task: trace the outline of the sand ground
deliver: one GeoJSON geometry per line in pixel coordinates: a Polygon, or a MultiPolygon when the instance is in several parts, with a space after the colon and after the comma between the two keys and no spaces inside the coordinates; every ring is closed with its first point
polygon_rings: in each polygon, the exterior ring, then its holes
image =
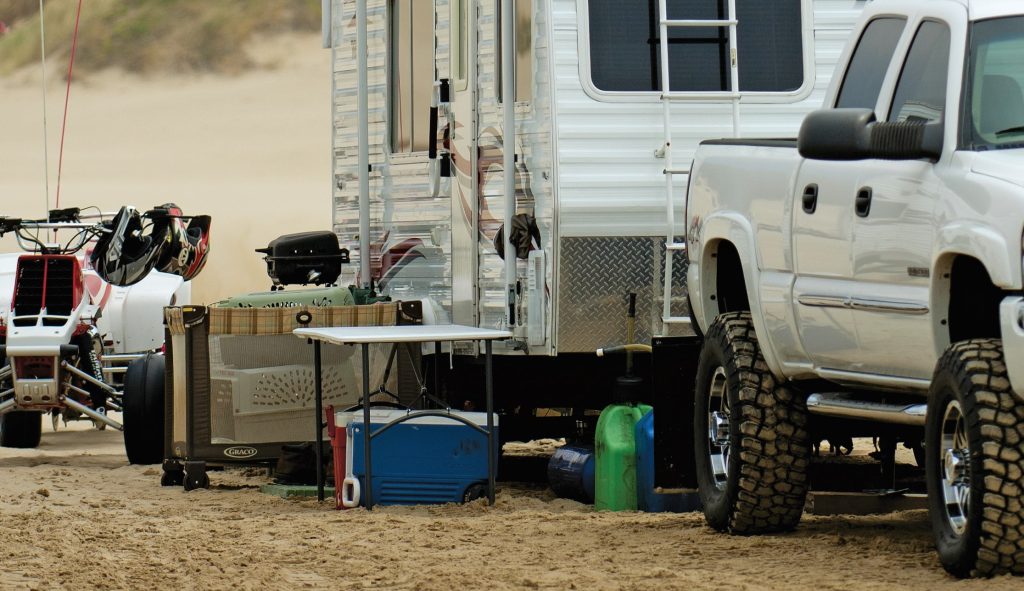
{"type": "Polygon", "coordinates": [[[1019,590],[1022,580],[1005,577],[984,581],[954,581],[939,568],[925,512],[914,511],[869,517],[807,517],[793,534],[761,537],[733,537],[710,531],[699,514],[595,513],[590,506],[556,498],[540,489],[501,483],[495,508],[480,501],[465,505],[338,511],[312,500],[285,500],[259,493],[257,487],[268,479],[258,470],[211,472],[212,489],[187,492],[178,487],[159,487],[159,467],[128,466],[119,433],[76,423],[53,434],[46,425],[38,450],[0,450],[0,588],[5,589],[655,589],[920,590],[1019,590]]]}

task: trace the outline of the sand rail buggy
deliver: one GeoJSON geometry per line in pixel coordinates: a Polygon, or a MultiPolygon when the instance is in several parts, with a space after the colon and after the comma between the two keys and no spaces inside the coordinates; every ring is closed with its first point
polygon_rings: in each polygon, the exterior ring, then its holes
{"type": "MultiPolygon", "coordinates": [[[[0,267],[0,304],[10,303],[0,308],[0,446],[30,448],[40,445],[42,415],[51,414],[55,428],[59,418],[88,418],[101,428],[109,426],[125,432],[126,451],[132,463],[143,463],[162,454],[162,449],[153,450],[147,432],[163,430],[162,416],[154,415],[148,393],[126,398],[115,376],[146,370],[122,367],[137,358],[150,358],[146,350],[125,354],[121,345],[131,340],[127,337],[129,323],[133,332],[154,332],[141,325],[154,324],[159,332],[162,307],[173,302],[181,292],[181,284],[201,270],[208,246],[209,217],[185,218],[177,207],[170,204],[142,213],[125,206],[115,216],[83,215],[79,209],[53,210],[45,221],[0,217],[0,235],[14,233],[24,253],[17,257],[10,280],[0,267]],[[112,299],[126,300],[127,289],[141,282],[154,268],[177,276],[175,281],[155,282],[155,297],[136,299],[148,304],[130,314],[120,307],[112,320],[101,324],[104,309],[112,299]],[[122,423],[107,415],[110,410],[123,412],[122,423]],[[64,243],[56,241],[60,232],[73,233],[64,243]],[[106,351],[114,353],[103,363],[106,351]],[[186,228],[182,220],[192,220],[186,228]]],[[[159,349],[162,339],[152,337],[143,342],[147,350],[159,349]]]]}

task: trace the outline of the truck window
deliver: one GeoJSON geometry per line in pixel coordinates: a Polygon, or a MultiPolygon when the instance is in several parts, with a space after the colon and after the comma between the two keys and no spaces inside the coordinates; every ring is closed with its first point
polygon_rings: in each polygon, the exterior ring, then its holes
{"type": "Polygon", "coordinates": [[[429,123],[428,110],[430,106],[435,74],[434,63],[434,14],[433,3],[413,0],[390,0],[389,7],[390,30],[389,59],[390,129],[392,153],[404,153],[428,150],[429,123]]]}
{"type": "Polygon", "coordinates": [[[836,104],[836,108],[861,108],[874,109],[878,100],[882,84],[905,25],[905,18],[878,18],[869,23],[865,29],[855,49],[843,81],[836,104]]]}
{"type": "Polygon", "coordinates": [[[911,121],[932,122],[941,121],[945,105],[950,44],[950,31],[944,23],[926,21],[919,27],[906,58],[896,89],[888,121],[911,121]]]}
{"type": "Polygon", "coordinates": [[[963,108],[963,143],[972,150],[1019,148],[1024,144],[1024,54],[1024,17],[1009,17],[979,21],[972,24],[968,71],[965,79],[967,86],[963,108]]]}
{"type": "MultiPolygon", "coordinates": [[[[588,0],[588,11],[591,82],[598,90],[621,92],[655,92],[661,90],[658,1],[654,0],[588,0]]],[[[749,92],[792,92],[803,86],[804,80],[801,0],[736,0],[737,36],[740,91],[749,92]]],[[[729,91],[729,27],[709,28],[669,28],[670,83],[672,91],[729,91]]],[[[728,0],[668,0],[668,16],[672,19],[718,20],[727,18],[728,0]]]]}

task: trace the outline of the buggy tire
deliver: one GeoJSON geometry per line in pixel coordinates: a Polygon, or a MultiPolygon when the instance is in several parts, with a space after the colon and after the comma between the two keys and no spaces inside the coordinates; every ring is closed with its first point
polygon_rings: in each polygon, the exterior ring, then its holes
{"type": "MultiPolygon", "coordinates": [[[[31,412],[12,411],[0,416],[0,446],[12,448],[38,448],[41,438],[42,426],[42,413],[31,412]]],[[[0,368],[7,367],[9,358],[0,354],[0,368]]],[[[0,381],[0,390],[4,390],[9,387],[10,381],[0,381]]],[[[5,340],[0,340],[0,345],[4,344],[5,340]]]]}
{"type": "Polygon", "coordinates": [[[808,485],[808,467],[812,448],[807,431],[807,413],[805,399],[798,392],[778,384],[764,361],[749,311],[721,314],[709,327],[699,358],[696,386],[694,425],[697,481],[707,523],[714,529],[739,534],[753,534],[786,531],[795,528],[802,516],[808,485]]]}
{"type": "Polygon", "coordinates": [[[36,448],[40,444],[42,428],[42,413],[33,411],[13,411],[3,415],[0,419],[0,446],[11,448],[36,448]]]}
{"type": "Polygon", "coordinates": [[[938,362],[930,387],[926,427],[926,473],[930,519],[940,562],[949,573],[958,577],[990,576],[1007,573],[1024,574],[1024,472],[1024,404],[1011,392],[1001,340],[995,339],[976,339],[951,344],[938,362]]]}
{"type": "Polygon", "coordinates": [[[164,457],[164,436],[165,356],[151,353],[132,362],[126,370],[123,395],[123,416],[125,449],[130,464],[154,464],[161,463],[164,457]]]}

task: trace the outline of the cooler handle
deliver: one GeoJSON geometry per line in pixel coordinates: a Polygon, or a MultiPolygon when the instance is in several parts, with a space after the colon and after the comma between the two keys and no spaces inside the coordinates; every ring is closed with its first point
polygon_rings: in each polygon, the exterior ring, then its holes
{"type": "Polygon", "coordinates": [[[349,476],[344,479],[342,486],[341,497],[342,506],[346,508],[355,508],[359,506],[361,493],[359,480],[353,476],[349,476]]]}

